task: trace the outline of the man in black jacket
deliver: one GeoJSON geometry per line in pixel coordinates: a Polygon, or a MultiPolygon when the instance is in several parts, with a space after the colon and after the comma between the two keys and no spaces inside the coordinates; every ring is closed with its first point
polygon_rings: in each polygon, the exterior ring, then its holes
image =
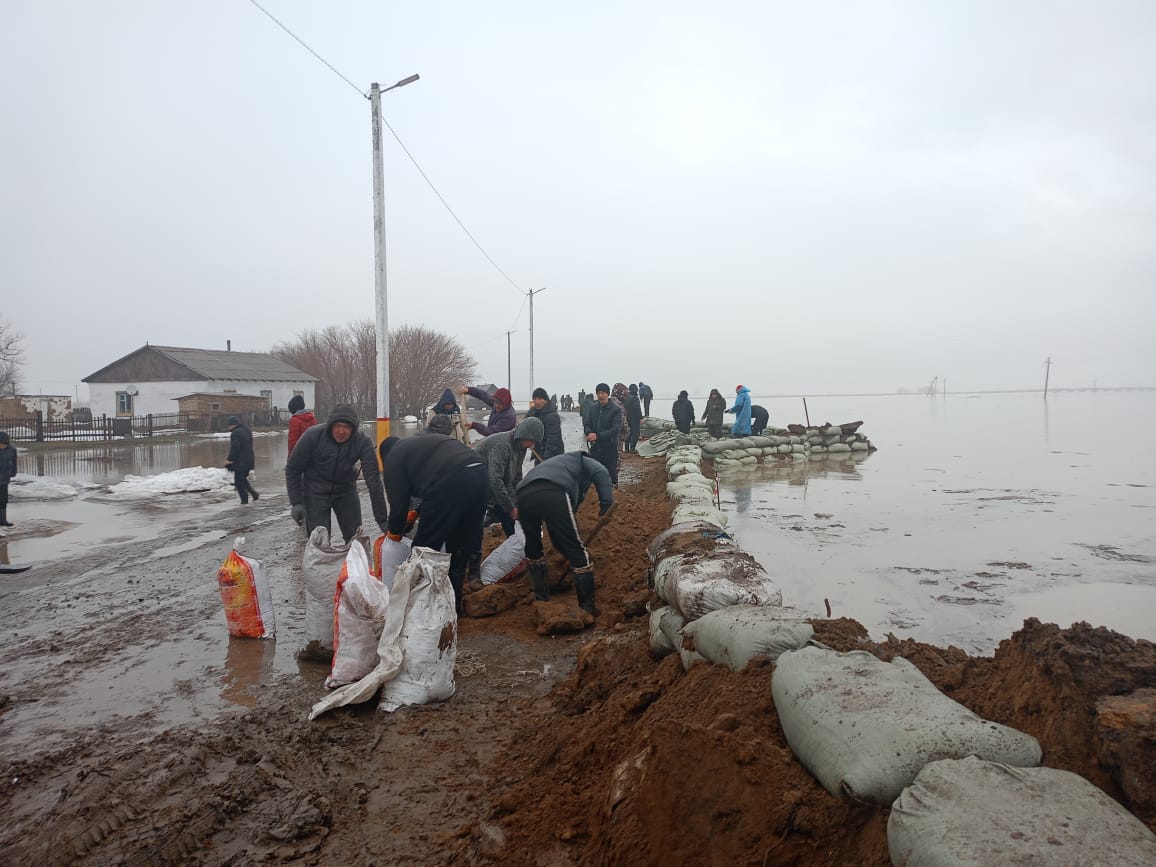
{"type": "MultiPolygon", "coordinates": [[[[541,443],[537,451],[543,461],[565,452],[561,429],[561,421],[556,407],[543,388],[535,388],[532,398],[533,407],[527,413],[527,417],[536,417],[541,421],[544,427],[544,435],[541,443]]],[[[535,464],[539,463],[538,457],[534,457],[535,464]]]]}
{"type": "Polygon", "coordinates": [[[356,483],[359,475],[364,479],[369,494],[375,521],[384,533],[387,519],[387,510],[373,442],[359,427],[359,419],[352,405],[344,404],[334,407],[325,424],[312,426],[302,434],[286,464],[285,472],[292,517],[299,524],[304,523],[308,533],[318,526],[330,527],[331,512],[335,515],[344,539],[348,542],[362,525],[361,505],[356,483]]]}
{"type": "Polygon", "coordinates": [[[250,494],[255,502],[259,499],[259,494],[252,486],[248,479],[249,472],[255,468],[255,461],[252,432],[247,426],[243,425],[237,417],[231,415],[226,422],[226,426],[230,433],[230,448],[225,464],[226,469],[234,473],[234,485],[242,504],[248,504],[250,494]]]}
{"type": "Polygon", "coordinates": [[[403,440],[388,436],[380,446],[384,484],[388,494],[390,510],[386,533],[391,540],[399,541],[405,531],[411,500],[420,497],[421,509],[413,544],[439,550],[444,546],[450,556],[449,578],[454,591],[457,610],[461,613],[463,585],[470,555],[481,548],[483,519],[490,494],[489,472],[485,462],[477,452],[457,440],[437,433],[428,433],[403,440]]]}
{"type": "Polygon", "coordinates": [[[628,427],[628,431],[625,447],[626,452],[636,453],[640,432],[640,426],[643,415],[643,411],[639,397],[639,387],[632,383],[629,387],[629,393],[625,401],[626,419],[628,427]]]}
{"type": "Polygon", "coordinates": [[[755,436],[761,435],[767,426],[769,419],[769,412],[763,407],[759,405],[752,405],[751,409],[752,423],[752,428],[751,433],[755,436]]]}
{"type": "Polygon", "coordinates": [[[594,615],[598,613],[595,604],[594,566],[578,532],[575,514],[592,483],[597,489],[601,515],[605,515],[613,505],[613,489],[609,473],[601,463],[585,452],[570,452],[543,462],[529,472],[518,486],[519,520],[525,535],[525,554],[528,559],[531,583],[536,600],[549,600],[548,568],[542,545],[542,522],[546,524],[553,546],[568,559],[575,578],[575,587],[580,607],[594,615]]]}
{"type": "Polygon", "coordinates": [[[622,413],[610,399],[610,387],[605,383],[599,383],[596,387],[596,402],[592,404],[584,419],[584,428],[591,455],[605,466],[614,485],[618,484],[618,445],[623,422],[622,413]]]}
{"type": "Polygon", "coordinates": [[[689,399],[687,390],[681,390],[678,399],[672,404],[672,414],[676,428],[684,434],[689,434],[695,420],[695,412],[693,404],[689,399]]]}

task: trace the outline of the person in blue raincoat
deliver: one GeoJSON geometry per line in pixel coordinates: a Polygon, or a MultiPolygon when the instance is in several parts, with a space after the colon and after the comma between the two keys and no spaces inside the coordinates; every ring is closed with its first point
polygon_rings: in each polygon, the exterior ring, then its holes
{"type": "Polygon", "coordinates": [[[750,390],[741,384],[736,387],[736,399],[734,405],[725,412],[736,414],[736,418],[731,427],[731,437],[742,437],[751,435],[751,405],[750,390]]]}

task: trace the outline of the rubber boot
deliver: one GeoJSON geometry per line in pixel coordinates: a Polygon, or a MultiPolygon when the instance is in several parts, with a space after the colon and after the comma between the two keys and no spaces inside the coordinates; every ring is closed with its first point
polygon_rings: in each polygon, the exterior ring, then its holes
{"type": "Polygon", "coordinates": [[[531,586],[534,594],[534,598],[539,601],[548,601],[550,597],[548,581],[548,565],[544,559],[529,562],[529,573],[531,586]]]}
{"type": "Polygon", "coordinates": [[[451,568],[449,575],[449,579],[454,592],[456,612],[460,616],[463,612],[464,582],[465,584],[465,565],[464,563],[458,568],[451,568]]]}
{"type": "Polygon", "coordinates": [[[0,509],[0,527],[11,527],[15,525],[7,520],[7,509],[0,509]]]}
{"type": "Polygon", "coordinates": [[[481,552],[476,552],[469,557],[467,569],[467,579],[480,579],[480,572],[482,557],[481,552]]]}
{"type": "Polygon", "coordinates": [[[575,584],[579,607],[585,610],[596,618],[600,613],[595,604],[595,579],[593,571],[575,573],[575,584]]]}

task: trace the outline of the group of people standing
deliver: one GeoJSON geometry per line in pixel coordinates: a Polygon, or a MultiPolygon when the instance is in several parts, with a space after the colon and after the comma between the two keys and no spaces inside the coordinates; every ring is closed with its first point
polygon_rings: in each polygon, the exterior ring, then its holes
{"type": "MultiPolygon", "coordinates": [[[[750,389],[741,384],[735,387],[736,395],[734,405],[727,409],[726,401],[717,389],[712,389],[707,399],[706,408],[701,417],[706,423],[710,434],[715,437],[722,437],[724,414],[735,414],[736,418],[731,427],[731,437],[738,437],[762,434],[769,420],[769,413],[763,406],[751,404],[750,389]]],[[[682,390],[672,406],[672,414],[677,430],[688,434],[696,418],[693,404],[689,399],[687,390],[682,390]]]]}

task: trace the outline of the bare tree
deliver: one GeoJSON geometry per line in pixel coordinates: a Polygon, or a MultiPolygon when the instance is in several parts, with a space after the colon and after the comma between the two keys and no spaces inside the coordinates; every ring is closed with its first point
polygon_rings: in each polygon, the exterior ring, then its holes
{"type": "MultiPolygon", "coordinates": [[[[375,326],[372,320],[359,320],[342,327],[330,326],[323,329],[309,329],[299,333],[296,341],[275,346],[273,354],[317,378],[315,402],[317,409],[326,412],[338,403],[351,403],[368,418],[375,412],[377,371],[375,326]]],[[[419,326],[403,326],[390,333],[390,368],[391,416],[419,414],[424,407],[435,400],[444,389],[474,379],[477,364],[456,338],[419,326]]]]}
{"type": "Polygon", "coordinates": [[[19,382],[19,375],[24,363],[24,350],[23,346],[24,336],[17,331],[13,326],[4,320],[0,318],[0,396],[15,396],[19,382]]]}

